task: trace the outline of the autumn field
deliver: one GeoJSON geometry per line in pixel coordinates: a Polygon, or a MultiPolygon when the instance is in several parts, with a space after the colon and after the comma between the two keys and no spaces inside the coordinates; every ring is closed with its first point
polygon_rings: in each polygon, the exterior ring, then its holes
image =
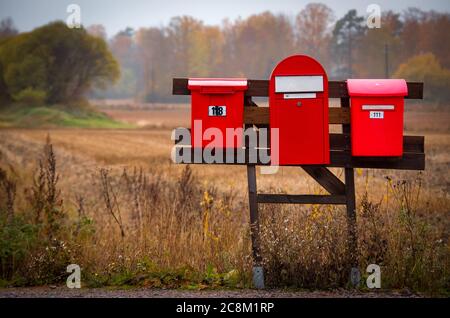
{"type": "MultiPolygon", "coordinates": [[[[13,243],[18,253],[2,260],[2,285],[27,286],[64,282],[66,264],[75,263],[82,266],[84,286],[135,286],[197,289],[220,288],[243,288],[251,286],[251,257],[248,219],[246,171],[244,166],[185,166],[172,164],[170,157],[172,129],[180,126],[189,127],[189,108],[185,105],[130,110],[118,107],[103,108],[104,112],[115,119],[134,125],[136,129],[0,129],[1,196],[7,216],[16,219],[18,229],[31,223],[29,232],[1,232],[3,251],[13,243]],[[48,240],[46,246],[39,241],[43,234],[48,240]]],[[[367,264],[376,263],[382,267],[382,290],[401,290],[436,295],[448,294],[450,279],[450,209],[450,175],[450,113],[445,111],[428,111],[422,107],[405,113],[405,133],[412,135],[425,135],[426,170],[422,172],[366,169],[356,169],[358,230],[358,256],[363,278],[367,264]]],[[[282,288],[334,289],[348,287],[345,207],[319,205],[297,206],[280,206],[266,205],[261,209],[263,254],[268,286],[282,288]]],[[[299,168],[282,168],[277,174],[258,176],[258,192],[319,193],[323,190],[299,168]]],[[[332,170],[342,178],[341,169],[332,170]]]]}

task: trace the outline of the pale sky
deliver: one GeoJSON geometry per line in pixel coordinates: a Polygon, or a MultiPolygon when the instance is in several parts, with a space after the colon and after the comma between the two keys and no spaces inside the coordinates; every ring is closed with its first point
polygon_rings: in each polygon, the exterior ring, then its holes
{"type": "Polygon", "coordinates": [[[357,9],[360,15],[365,15],[367,6],[373,2],[381,6],[382,11],[389,10],[400,12],[408,7],[416,7],[426,11],[433,10],[440,12],[450,12],[450,0],[345,0],[330,0],[326,1],[308,0],[174,0],[0,0],[0,19],[11,17],[19,31],[28,31],[36,27],[55,20],[61,20],[65,21],[68,16],[66,9],[69,4],[78,4],[81,8],[81,21],[84,26],[88,26],[92,24],[104,24],[109,37],[128,26],[134,28],[166,25],[172,16],[189,15],[199,19],[208,24],[218,25],[226,18],[233,20],[239,17],[245,18],[250,15],[267,11],[286,14],[293,19],[298,12],[311,2],[321,2],[326,4],[334,11],[337,18],[341,17],[350,9],[357,9]]]}

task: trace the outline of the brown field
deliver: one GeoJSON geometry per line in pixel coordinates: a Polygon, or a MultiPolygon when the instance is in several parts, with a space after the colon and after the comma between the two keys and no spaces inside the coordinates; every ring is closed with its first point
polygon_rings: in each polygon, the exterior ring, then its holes
{"type": "MultiPolygon", "coordinates": [[[[199,286],[208,285],[223,273],[238,273],[237,286],[248,286],[251,264],[248,225],[246,171],[244,166],[191,166],[192,176],[182,166],[171,163],[171,129],[180,126],[189,127],[189,109],[184,106],[174,106],[169,109],[131,110],[109,109],[104,111],[114,118],[135,124],[143,128],[131,130],[65,129],[0,129],[0,162],[17,180],[16,210],[26,209],[28,202],[25,196],[48,134],[55,149],[60,188],[65,210],[73,218],[79,218],[81,197],[83,214],[95,222],[96,232],[88,241],[76,239],[83,250],[73,261],[83,264],[93,276],[104,276],[112,272],[123,275],[123,267],[135,274],[144,262],[148,268],[171,271],[187,266],[194,273],[208,273],[210,280],[186,278],[187,284],[192,280],[199,286]],[[109,207],[104,193],[112,195],[113,203],[109,207]],[[101,179],[101,169],[107,168],[106,179],[101,179]],[[105,188],[101,180],[109,182],[105,188]],[[126,233],[120,236],[120,228],[126,233]]],[[[450,210],[450,112],[428,112],[422,111],[407,111],[405,118],[406,134],[425,135],[427,161],[425,172],[357,169],[356,174],[361,263],[380,262],[386,267],[386,285],[391,288],[406,288],[434,293],[448,290],[450,210]],[[414,205],[405,209],[402,198],[415,196],[414,205]],[[402,189],[403,179],[409,186],[402,189]]],[[[270,205],[262,209],[264,251],[271,284],[277,286],[291,285],[328,288],[341,285],[347,275],[340,273],[345,266],[345,210],[341,207],[312,206],[300,207],[275,207],[270,205]]],[[[276,190],[291,193],[318,193],[321,189],[298,168],[281,168],[278,174],[258,176],[259,192],[276,190]]],[[[159,287],[165,281],[147,277],[137,282],[159,287]]],[[[332,169],[338,176],[342,176],[340,169],[332,169]]]]}

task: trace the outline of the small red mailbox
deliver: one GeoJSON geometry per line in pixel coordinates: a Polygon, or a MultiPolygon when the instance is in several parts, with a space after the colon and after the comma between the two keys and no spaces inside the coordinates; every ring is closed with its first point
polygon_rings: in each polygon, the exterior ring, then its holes
{"type": "Polygon", "coordinates": [[[278,160],[280,165],[301,164],[328,164],[330,160],[329,155],[328,99],[328,82],[327,75],[323,67],[311,57],[302,55],[293,55],[280,62],[273,71],[270,79],[269,90],[270,123],[271,129],[278,128],[278,146],[275,139],[271,137],[271,146],[272,158],[274,153],[278,148],[279,154],[278,160]]]}
{"type": "Polygon", "coordinates": [[[351,134],[352,156],[402,156],[403,150],[403,128],[404,96],[408,95],[407,85],[405,80],[401,79],[349,79],[347,82],[348,92],[351,99],[351,134]]]}
{"type": "Polygon", "coordinates": [[[240,78],[233,79],[225,78],[191,78],[188,82],[188,87],[191,91],[192,98],[191,117],[191,121],[192,147],[206,147],[211,141],[207,130],[212,128],[216,132],[219,130],[222,136],[221,140],[214,140],[215,145],[220,141],[223,148],[234,148],[242,146],[242,131],[235,134],[232,140],[227,140],[226,135],[227,128],[237,129],[238,128],[243,129],[243,123],[244,92],[247,88],[247,80],[240,78]],[[237,139],[233,139],[237,136],[237,139]]]}

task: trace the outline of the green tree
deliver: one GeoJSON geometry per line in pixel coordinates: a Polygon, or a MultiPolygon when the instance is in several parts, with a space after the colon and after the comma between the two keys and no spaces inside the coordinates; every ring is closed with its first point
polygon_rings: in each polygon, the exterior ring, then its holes
{"type": "Polygon", "coordinates": [[[354,61],[355,49],[357,49],[358,43],[364,34],[364,19],[362,16],[358,16],[356,10],[353,9],[348,11],[345,16],[336,22],[333,32],[332,43],[332,55],[335,57],[336,63],[335,69],[333,71],[334,75],[338,77],[351,78],[354,73],[354,61]]]}
{"type": "Polygon", "coordinates": [[[66,102],[80,99],[89,90],[93,87],[104,87],[109,83],[115,81],[119,75],[119,69],[118,64],[110,52],[104,40],[88,34],[85,29],[70,29],[62,22],[53,22],[30,32],[17,35],[6,40],[0,47],[0,64],[2,72],[2,76],[9,98],[15,100],[23,90],[33,90],[45,93],[47,103],[55,103],[66,102]]]}
{"type": "Polygon", "coordinates": [[[441,103],[448,103],[450,100],[450,70],[443,68],[435,56],[431,53],[419,55],[411,58],[404,63],[400,65],[394,75],[397,78],[404,78],[411,81],[415,81],[424,82],[424,98],[426,99],[435,101],[441,103]]]}

